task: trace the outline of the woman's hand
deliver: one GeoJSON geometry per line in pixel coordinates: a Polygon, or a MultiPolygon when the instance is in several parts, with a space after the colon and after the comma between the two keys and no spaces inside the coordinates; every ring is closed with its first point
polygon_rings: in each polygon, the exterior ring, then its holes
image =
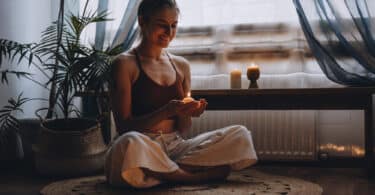
{"type": "Polygon", "coordinates": [[[197,117],[201,115],[204,111],[207,105],[207,103],[205,99],[201,99],[198,101],[193,101],[186,103],[182,102],[184,101],[176,100],[172,100],[167,104],[165,108],[166,108],[168,115],[168,116],[172,116],[176,115],[184,117],[197,117]]]}
{"type": "Polygon", "coordinates": [[[201,99],[198,101],[196,101],[194,102],[198,102],[198,107],[197,105],[193,111],[192,110],[191,116],[195,117],[199,117],[204,111],[205,110],[208,103],[207,102],[205,99],[201,99]]]}

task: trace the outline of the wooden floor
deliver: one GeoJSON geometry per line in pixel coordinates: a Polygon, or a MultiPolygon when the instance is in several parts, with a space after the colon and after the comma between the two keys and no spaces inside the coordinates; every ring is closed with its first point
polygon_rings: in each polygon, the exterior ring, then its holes
{"type": "MultiPolygon", "coordinates": [[[[260,163],[252,168],[268,173],[281,175],[300,178],[317,183],[324,189],[324,195],[371,195],[375,194],[375,180],[368,180],[362,169],[356,168],[325,168],[313,166],[298,166],[285,163],[281,164],[275,163],[260,163]]],[[[35,173],[29,166],[17,165],[17,167],[10,167],[1,170],[0,177],[0,195],[24,194],[27,195],[39,194],[39,190],[44,186],[51,182],[59,180],[62,178],[48,178],[42,177],[35,173]]]]}
{"type": "Polygon", "coordinates": [[[290,176],[299,178],[319,184],[323,189],[323,194],[326,195],[375,195],[375,181],[367,179],[367,176],[364,174],[363,169],[355,168],[322,168],[316,167],[292,166],[288,166],[263,165],[255,167],[258,169],[265,172],[279,175],[290,176]]]}

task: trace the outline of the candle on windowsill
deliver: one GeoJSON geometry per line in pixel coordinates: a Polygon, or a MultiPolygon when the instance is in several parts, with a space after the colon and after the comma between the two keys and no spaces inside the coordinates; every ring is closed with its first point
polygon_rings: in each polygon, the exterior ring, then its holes
{"type": "Polygon", "coordinates": [[[258,88],[258,86],[257,81],[260,76],[260,71],[259,66],[254,64],[253,62],[251,66],[248,66],[247,71],[247,76],[250,81],[249,89],[250,88],[258,88]]]}
{"type": "Polygon", "coordinates": [[[241,74],[242,76],[241,70],[237,69],[235,69],[230,72],[230,85],[231,89],[240,89],[241,87],[241,74]]]}
{"type": "Polygon", "coordinates": [[[260,71],[259,66],[253,63],[249,66],[248,65],[247,72],[247,76],[249,80],[256,80],[258,79],[260,75],[260,71]]]}

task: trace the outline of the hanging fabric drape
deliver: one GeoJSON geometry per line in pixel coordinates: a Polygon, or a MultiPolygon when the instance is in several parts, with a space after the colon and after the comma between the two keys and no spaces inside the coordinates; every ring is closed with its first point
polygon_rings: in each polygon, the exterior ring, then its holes
{"type": "Polygon", "coordinates": [[[293,0],[299,17],[300,23],[310,48],[325,75],[331,80],[344,85],[357,86],[375,86],[375,20],[374,16],[375,8],[375,2],[372,0],[293,0]]]}
{"type": "MultiPolygon", "coordinates": [[[[139,0],[98,0],[97,9],[97,13],[107,12],[111,15],[108,16],[114,20],[106,22],[101,22],[96,24],[95,33],[95,40],[94,45],[97,50],[103,50],[116,48],[121,45],[121,52],[128,50],[134,42],[137,36],[139,29],[136,22],[138,7],[141,1],[139,0]],[[126,9],[121,9],[126,6],[126,9]],[[122,21],[118,23],[119,19],[122,21]]],[[[83,116],[88,117],[97,117],[99,112],[100,113],[108,112],[109,104],[105,98],[96,98],[84,97],[83,106],[83,116]]],[[[105,142],[107,143],[111,140],[110,121],[103,120],[101,125],[104,130],[103,134],[105,142]]],[[[109,72],[108,70],[103,72],[109,72]]]]}
{"type": "MultiPolygon", "coordinates": [[[[108,13],[107,18],[113,19],[105,22],[99,22],[91,28],[88,28],[84,33],[86,40],[84,40],[85,44],[94,45],[95,49],[99,51],[104,51],[109,49],[117,48],[112,52],[116,53],[120,53],[127,50],[131,47],[137,36],[138,28],[136,23],[137,17],[137,10],[141,0],[97,0],[97,6],[90,5],[89,11],[99,13],[108,13]],[[118,46],[122,46],[119,51],[118,46]]],[[[89,118],[95,118],[108,111],[109,106],[107,100],[107,99],[98,97],[83,97],[82,106],[82,116],[89,118]]],[[[111,68],[109,63],[107,66],[103,66],[90,81],[90,87],[93,88],[100,87],[96,90],[107,90],[107,85],[103,84],[104,83],[108,84],[106,80],[110,77],[109,73],[111,68]]],[[[102,127],[104,129],[104,138],[107,143],[110,137],[110,132],[108,129],[108,124],[103,122],[102,127]]]]}
{"type": "MultiPolygon", "coordinates": [[[[111,48],[121,45],[124,51],[130,48],[138,34],[139,30],[136,24],[137,16],[137,11],[140,1],[138,0],[127,0],[127,6],[122,16],[120,25],[119,25],[115,35],[108,45],[111,48]]],[[[107,26],[106,22],[104,23],[98,23],[96,27],[95,41],[95,45],[96,49],[101,49],[104,47],[105,43],[107,26]]],[[[109,0],[98,0],[98,13],[109,9],[109,0]]],[[[124,4],[125,0],[120,1],[118,6],[125,6],[124,4]]]]}

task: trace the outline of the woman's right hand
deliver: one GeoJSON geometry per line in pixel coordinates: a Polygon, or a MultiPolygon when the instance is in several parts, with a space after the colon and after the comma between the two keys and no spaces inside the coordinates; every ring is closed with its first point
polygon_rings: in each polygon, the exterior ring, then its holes
{"type": "Polygon", "coordinates": [[[172,100],[167,104],[166,105],[166,109],[168,117],[175,116],[175,115],[182,116],[192,116],[198,107],[199,107],[200,103],[199,101],[193,101],[186,103],[180,100],[172,100]]]}

